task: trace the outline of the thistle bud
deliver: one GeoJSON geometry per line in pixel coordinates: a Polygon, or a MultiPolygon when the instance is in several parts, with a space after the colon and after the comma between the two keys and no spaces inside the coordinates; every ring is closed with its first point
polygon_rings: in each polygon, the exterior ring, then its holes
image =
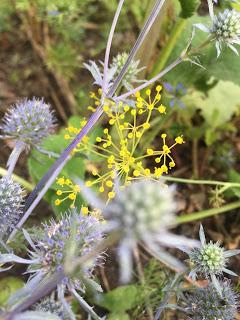
{"type": "Polygon", "coordinates": [[[188,300],[190,303],[189,307],[191,315],[191,320],[203,320],[201,319],[214,320],[219,319],[230,320],[235,319],[236,314],[237,310],[237,303],[238,297],[236,293],[232,289],[228,281],[221,281],[220,283],[222,294],[222,296],[219,295],[213,284],[210,283],[206,288],[200,288],[196,289],[195,293],[188,297],[188,300]]]}
{"type": "Polygon", "coordinates": [[[144,180],[139,182],[133,183],[123,190],[117,195],[106,209],[106,215],[112,216],[112,219],[118,223],[121,227],[120,229],[124,232],[128,232],[137,239],[141,238],[143,234],[151,234],[158,233],[160,229],[164,229],[170,226],[174,223],[176,206],[174,199],[173,200],[174,194],[172,187],[162,186],[157,183],[150,180],[144,180]]]}
{"type": "Polygon", "coordinates": [[[55,125],[55,119],[49,105],[45,103],[43,99],[34,98],[31,100],[25,99],[11,108],[5,115],[3,119],[3,123],[0,127],[2,133],[1,138],[6,138],[15,140],[24,143],[26,147],[34,146],[40,143],[44,137],[45,138],[54,127],[55,125]]]}
{"type": "Polygon", "coordinates": [[[12,230],[18,221],[22,213],[23,199],[23,191],[19,184],[13,181],[9,178],[5,177],[0,180],[0,238],[2,238],[6,232],[12,230]]]}
{"type": "MultiPolygon", "coordinates": [[[[132,89],[132,84],[136,82],[142,82],[136,78],[138,74],[143,68],[138,68],[140,60],[132,60],[127,70],[125,76],[124,74],[123,84],[126,89],[132,89]]],[[[119,54],[113,58],[113,59],[112,63],[110,67],[116,69],[116,76],[117,74],[118,76],[127,60],[128,56],[128,54],[124,52],[120,54],[119,54]]]]}

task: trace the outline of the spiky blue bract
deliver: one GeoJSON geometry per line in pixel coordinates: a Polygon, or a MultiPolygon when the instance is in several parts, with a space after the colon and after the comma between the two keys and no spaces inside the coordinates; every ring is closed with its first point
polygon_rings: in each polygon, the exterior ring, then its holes
{"type": "Polygon", "coordinates": [[[49,296],[47,297],[46,297],[39,302],[37,303],[33,306],[33,310],[43,312],[52,314],[57,316],[62,320],[70,320],[69,316],[66,313],[62,304],[59,300],[56,300],[53,296],[49,296]]]}
{"type": "Polygon", "coordinates": [[[0,179],[0,238],[2,238],[6,232],[12,230],[18,221],[21,216],[22,212],[23,202],[23,190],[19,184],[15,182],[9,177],[4,177],[0,179]]]}
{"type": "MultiPolygon", "coordinates": [[[[102,221],[96,217],[91,215],[85,216],[81,213],[77,213],[76,208],[71,211],[69,211],[63,215],[62,219],[58,222],[52,219],[49,224],[45,224],[43,231],[35,240],[35,250],[31,252],[33,256],[39,260],[39,264],[30,265],[28,271],[41,270],[46,274],[50,274],[64,269],[64,265],[71,241],[77,249],[75,258],[84,256],[90,252],[103,238],[102,225],[102,221]]],[[[95,258],[91,263],[84,267],[85,276],[90,276],[93,269],[100,263],[101,255],[95,258]]]]}
{"type": "Polygon", "coordinates": [[[237,310],[238,300],[238,296],[233,290],[230,285],[228,281],[221,281],[220,284],[222,293],[221,297],[211,282],[206,288],[197,288],[195,292],[190,296],[188,298],[189,303],[189,307],[191,315],[190,320],[231,320],[235,319],[236,314],[237,310]]]}
{"type": "Polygon", "coordinates": [[[5,138],[12,139],[16,141],[20,141],[24,143],[27,147],[37,145],[41,143],[44,138],[48,136],[49,133],[55,126],[56,121],[53,112],[51,109],[49,104],[45,103],[44,99],[39,99],[34,97],[32,100],[26,99],[21,101],[9,109],[3,118],[0,128],[2,132],[0,137],[5,138]]]}
{"type": "Polygon", "coordinates": [[[175,199],[175,191],[173,187],[169,187],[158,182],[148,179],[133,182],[122,190],[117,191],[116,196],[109,204],[103,212],[110,224],[114,226],[121,235],[121,240],[118,247],[118,251],[120,260],[121,280],[125,282],[129,281],[132,269],[132,256],[133,252],[136,248],[139,241],[144,242],[147,247],[164,263],[180,270],[184,270],[184,265],[177,259],[164,251],[163,247],[177,247],[181,245],[193,247],[199,244],[198,242],[187,238],[175,235],[167,230],[175,224],[175,213],[177,206],[175,199]]]}

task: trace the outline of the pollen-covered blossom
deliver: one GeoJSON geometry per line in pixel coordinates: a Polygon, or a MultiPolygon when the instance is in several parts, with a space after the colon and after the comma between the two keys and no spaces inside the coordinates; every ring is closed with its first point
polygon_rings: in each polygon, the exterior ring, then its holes
{"type": "Polygon", "coordinates": [[[197,288],[192,294],[187,297],[188,305],[187,310],[190,315],[189,320],[234,320],[237,313],[238,301],[238,295],[233,290],[230,285],[228,281],[220,281],[219,285],[222,289],[222,293],[221,297],[212,283],[210,283],[206,288],[197,288]]]}
{"type": "Polygon", "coordinates": [[[22,212],[23,202],[23,190],[19,184],[13,181],[8,177],[4,177],[0,179],[0,239],[3,238],[6,233],[7,232],[12,230],[18,221],[21,216],[22,212]]]}
{"type": "Polygon", "coordinates": [[[231,274],[229,275],[238,276],[233,272],[226,268],[228,262],[228,258],[240,253],[240,250],[226,250],[220,246],[219,242],[215,243],[211,242],[207,243],[202,225],[201,224],[199,233],[201,244],[201,246],[190,251],[187,250],[192,266],[192,271],[191,269],[190,277],[194,279],[201,277],[201,276],[209,278],[210,277],[218,291],[221,291],[221,288],[219,286],[219,282],[216,276],[220,276],[224,273],[231,274]]]}
{"type": "MultiPolygon", "coordinates": [[[[49,224],[43,225],[43,229],[36,233],[33,240],[25,230],[24,234],[31,248],[29,250],[30,260],[22,259],[13,255],[0,254],[0,263],[15,262],[28,263],[28,272],[31,276],[22,292],[30,291],[34,283],[34,288],[42,281],[58,271],[64,271],[65,263],[71,263],[74,261],[67,261],[67,256],[70,248],[74,244],[75,251],[74,260],[87,254],[104,238],[103,231],[103,221],[95,215],[85,215],[75,209],[65,213],[59,222],[51,220],[49,224]]],[[[97,290],[101,290],[100,286],[94,282],[92,273],[95,267],[102,263],[102,254],[98,254],[89,262],[82,266],[82,276],[80,277],[74,274],[67,277],[57,286],[58,298],[62,303],[65,310],[73,316],[71,311],[64,298],[64,293],[67,291],[71,293],[89,313],[96,316],[92,309],[77,292],[85,293],[85,287],[84,280],[91,281],[91,285],[97,290]]],[[[21,296],[21,290],[20,290],[14,296],[21,296]]]]}
{"type": "Polygon", "coordinates": [[[223,44],[227,46],[231,49],[238,55],[237,49],[233,46],[236,44],[240,45],[240,13],[233,9],[231,10],[227,9],[223,12],[219,13],[218,15],[214,15],[213,4],[213,0],[208,0],[209,10],[210,15],[212,22],[212,24],[209,28],[202,24],[196,24],[196,26],[203,31],[209,33],[210,38],[216,41],[217,56],[219,56],[221,52],[223,44]]]}
{"type": "MultiPolygon", "coordinates": [[[[103,135],[96,137],[96,143],[93,143],[87,139],[79,144],[75,151],[83,153],[88,153],[100,156],[98,157],[107,163],[101,170],[96,167],[92,170],[93,179],[86,181],[86,186],[98,185],[100,193],[107,191],[109,199],[115,197],[114,186],[114,182],[117,177],[122,186],[127,186],[133,180],[146,177],[151,177],[157,179],[165,173],[166,174],[175,166],[175,162],[172,156],[172,150],[176,145],[185,143],[182,136],[175,137],[175,141],[172,145],[168,145],[166,141],[167,136],[164,132],[161,136],[162,142],[161,147],[157,150],[150,147],[146,149],[144,154],[140,154],[139,147],[142,138],[151,127],[151,119],[154,113],[166,114],[166,107],[160,103],[161,97],[160,91],[162,90],[162,86],[157,86],[153,99],[151,90],[146,90],[146,99],[143,98],[139,91],[135,97],[135,107],[131,107],[121,102],[117,105],[112,101],[104,105],[103,109],[108,119],[109,129],[107,126],[103,131],[103,135]],[[147,159],[153,159],[152,170],[144,164],[147,159]]],[[[67,127],[67,133],[64,138],[73,140],[79,129],[72,127],[67,127]]]]}
{"type": "Polygon", "coordinates": [[[34,147],[42,142],[42,141],[49,133],[55,126],[56,121],[52,111],[49,104],[45,103],[43,99],[34,98],[31,100],[26,99],[18,103],[9,110],[6,114],[3,119],[3,123],[0,127],[2,133],[1,138],[5,138],[12,139],[18,142],[22,142],[26,147],[34,147]]]}
{"type": "Polygon", "coordinates": [[[120,241],[118,247],[118,251],[121,275],[121,279],[124,283],[130,279],[132,268],[132,255],[137,246],[138,242],[142,241],[154,254],[158,256],[161,261],[179,270],[183,270],[184,266],[177,259],[166,252],[162,247],[177,247],[181,245],[193,247],[198,245],[198,241],[193,240],[180,236],[174,235],[167,230],[175,224],[175,213],[177,205],[174,198],[174,188],[166,186],[161,186],[155,181],[148,179],[134,182],[122,190],[117,190],[116,196],[103,210],[103,214],[109,224],[114,226],[115,230],[120,233],[120,241]]]}

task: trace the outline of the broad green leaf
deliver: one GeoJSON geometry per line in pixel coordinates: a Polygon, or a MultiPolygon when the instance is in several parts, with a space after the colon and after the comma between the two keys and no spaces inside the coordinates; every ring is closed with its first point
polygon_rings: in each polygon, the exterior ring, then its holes
{"type": "Polygon", "coordinates": [[[115,289],[102,295],[99,295],[96,302],[99,306],[101,306],[105,308],[111,312],[118,314],[118,313],[122,313],[133,308],[138,304],[139,298],[138,298],[140,294],[139,289],[136,285],[130,285],[126,286],[122,286],[115,289]]]}
{"type": "Polygon", "coordinates": [[[24,282],[20,279],[16,277],[14,277],[8,276],[10,277],[6,277],[0,280],[0,306],[3,306],[7,301],[12,294],[16,291],[24,286],[24,282]]]}
{"type": "Polygon", "coordinates": [[[120,313],[116,314],[117,313],[112,313],[106,318],[109,320],[130,320],[130,318],[128,314],[124,313],[120,313]]]}
{"type": "Polygon", "coordinates": [[[210,125],[212,129],[217,128],[229,121],[236,112],[237,112],[240,105],[240,87],[237,85],[229,81],[219,81],[219,83],[212,89],[208,92],[207,98],[203,99],[199,106],[202,114],[206,122],[210,125]]]}

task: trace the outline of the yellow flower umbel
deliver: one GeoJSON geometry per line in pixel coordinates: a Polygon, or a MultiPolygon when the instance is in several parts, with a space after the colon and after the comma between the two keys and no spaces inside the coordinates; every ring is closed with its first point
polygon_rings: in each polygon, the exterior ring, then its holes
{"type": "MultiPolygon", "coordinates": [[[[66,179],[63,177],[59,178],[58,178],[56,182],[59,187],[59,188],[56,192],[56,193],[59,197],[59,198],[55,200],[55,205],[58,206],[64,201],[66,200],[70,200],[71,204],[70,207],[73,208],[75,207],[75,203],[77,196],[80,192],[81,191],[79,186],[74,184],[73,183],[70,179],[66,179]]],[[[85,213],[86,211],[85,206],[83,209],[85,213]]]]}
{"type": "MultiPolygon", "coordinates": [[[[106,127],[103,131],[103,136],[96,137],[96,143],[92,143],[88,140],[80,143],[75,151],[86,152],[96,154],[104,160],[106,164],[99,169],[94,167],[91,171],[94,179],[86,182],[86,186],[98,185],[99,192],[103,192],[107,191],[109,200],[115,196],[114,188],[114,179],[118,178],[123,186],[130,184],[132,180],[147,177],[153,178],[158,178],[176,165],[171,153],[173,147],[184,142],[181,136],[176,137],[174,145],[168,146],[166,142],[167,134],[162,134],[163,145],[160,150],[146,149],[143,155],[140,152],[139,145],[143,136],[151,127],[151,118],[154,113],[166,114],[166,107],[160,103],[162,86],[157,86],[153,99],[151,90],[146,90],[146,99],[141,96],[140,92],[136,92],[134,106],[132,107],[121,102],[117,103],[106,101],[103,107],[104,111],[108,118],[109,129],[106,127]],[[148,161],[149,167],[145,166],[147,158],[152,158],[156,168],[148,161]]],[[[72,140],[80,129],[75,128],[71,131],[76,133],[71,135],[72,140]]]]}

